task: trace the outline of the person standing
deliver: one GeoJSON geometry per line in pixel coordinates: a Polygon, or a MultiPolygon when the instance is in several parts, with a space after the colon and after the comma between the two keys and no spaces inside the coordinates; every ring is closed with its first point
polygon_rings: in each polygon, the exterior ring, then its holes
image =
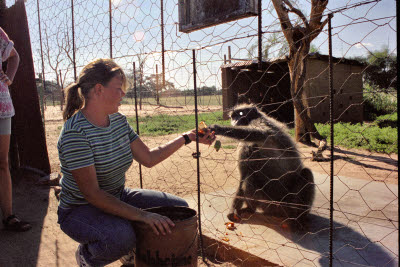
{"type": "Polygon", "coordinates": [[[9,91],[9,87],[13,82],[19,63],[19,56],[12,42],[2,28],[0,26],[0,67],[3,62],[7,61],[7,68],[5,73],[1,67],[0,73],[0,207],[2,212],[3,218],[2,222],[5,230],[21,232],[31,229],[31,225],[27,222],[21,220],[13,213],[12,206],[12,185],[8,157],[10,143],[11,129],[11,119],[15,112],[9,91]]]}

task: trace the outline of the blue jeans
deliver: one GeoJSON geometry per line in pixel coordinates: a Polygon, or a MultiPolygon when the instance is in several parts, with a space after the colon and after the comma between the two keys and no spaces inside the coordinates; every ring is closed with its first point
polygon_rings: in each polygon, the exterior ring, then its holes
{"type": "MultiPolygon", "coordinates": [[[[113,215],[107,213],[89,204],[66,209],[58,208],[58,222],[62,231],[76,241],[82,244],[81,252],[87,263],[93,266],[103,266],[111,263],[128,254],[135,247],[136,239],[134,230],[129,220],[113,215]]],[[[166,193],[149,190],[125,188],[121,195],[121,201],[125,202],[135,207],[142,209],[163,206],[188,206],[186,201],[176,196],[166,193]]]]}

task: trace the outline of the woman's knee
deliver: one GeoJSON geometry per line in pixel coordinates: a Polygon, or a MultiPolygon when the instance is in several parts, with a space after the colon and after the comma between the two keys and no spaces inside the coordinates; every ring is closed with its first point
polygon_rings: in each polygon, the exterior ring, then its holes
{"type": "Polygon", "coordinates": [[[188,207],[188,204],[186,200],[182,198],[175,195],[167,194],[169,195],[167,203],[168,203],[168,206],[179,206],[188,207]]]}
{"type": "Polygon", "coordinates": [[[187,202],[185,202],[187,201],[181,198],[179,198],[176,200],[177,202],[175,206],[180,206],[187,207],[189,206],[187,202]]]}
{"type": "Polygon", "coordinates": [[[132,226],[130,222],[128,220],[127,223],[122,225],[118,225],[118,227],[115,227],[114,231],[110,231],[110,232],[106,241],[109,248],[116,251],[120,251],[122,255],[126,254],[134,248],[136,244],[136,235],[132,226]]]}

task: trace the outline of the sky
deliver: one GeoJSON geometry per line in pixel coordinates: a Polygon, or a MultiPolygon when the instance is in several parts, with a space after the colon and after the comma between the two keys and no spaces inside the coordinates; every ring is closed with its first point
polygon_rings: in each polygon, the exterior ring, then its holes
{"type": "MultiPolygon", "coordinates": [[[[228,46],[230,46],[232,58],[250,59],[249,47],[257,43],[257,17],[250,17],[187,33],[179,32],[178,27],[179,21],[178,0],[164,0],[165,48],[165,78],[174,83],[178,89],[193,88],[193,66],[192,49],[196,49],[196,63],[198,75],[198,87],[203,85],[221,87],[221,72],[220,67],[224,62],[224,55],[228,56],[228,46]]],[[[364,0],[331,0],[325,13],[334,12],[332,20],[333,46],[333,55],[337,57],[346,57],[361,56],[386,46],[393,52],[397,52],[396,30],[396,0],[384,0],[339,11],[340,9],[368,2],[364,0]]],[[[113,58],[128,72],[132,72],[132,62],[135,61],[137,66],[144,61],[144,71],[146,75],[156,73],[156,64],[161,74],[162,53],[161,55],[160,0],[112,0],[112,12],[113,58]]],[[[96,58],[110,56],[109,0],[74,0],[75,40],[78,71],[87,63],[96,58]]],[[[72,46],[71,15],[71,0],[39,0],[42,39],[50,49],[45,49],[45,71],[48,79],[54,79],[55,75],[49,64],[54,66],[59,53],[60,65],[63,73],[69,70],[66,76],[67,82],[72,80],[71,64],[66,55],[60,50],[60,46],[72,46]],[[68,32],[69,42],[62,42],[66,37],[68,32]],[[46,50],[50,55],[50,61],[47,57],[46,50]]],[[[41,64],[37,4],[37,0],[27,0],[26,5],[36,71],[41,71],[41,64]]],[[[262,24],[265,38],[272,32],[281,30],[270,1],[263,0],[262,24]]],[[[327,25],[313,44],[323,54],[328,54],[327,25]]],[[[304,13],[309,14],[310,6],[309,0],[298,0],[298,6],[304,13]]]]}

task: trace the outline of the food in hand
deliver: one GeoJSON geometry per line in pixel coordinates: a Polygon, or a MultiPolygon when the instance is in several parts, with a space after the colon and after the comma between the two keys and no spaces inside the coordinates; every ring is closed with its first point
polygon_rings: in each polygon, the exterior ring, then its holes
{"type": "Polygon", "coordinates": [[[203,137],[206,133],[207,126],[204,121],[201,121],[199,124],[198,129],[198,133],[200,137],[203,137]]]}

